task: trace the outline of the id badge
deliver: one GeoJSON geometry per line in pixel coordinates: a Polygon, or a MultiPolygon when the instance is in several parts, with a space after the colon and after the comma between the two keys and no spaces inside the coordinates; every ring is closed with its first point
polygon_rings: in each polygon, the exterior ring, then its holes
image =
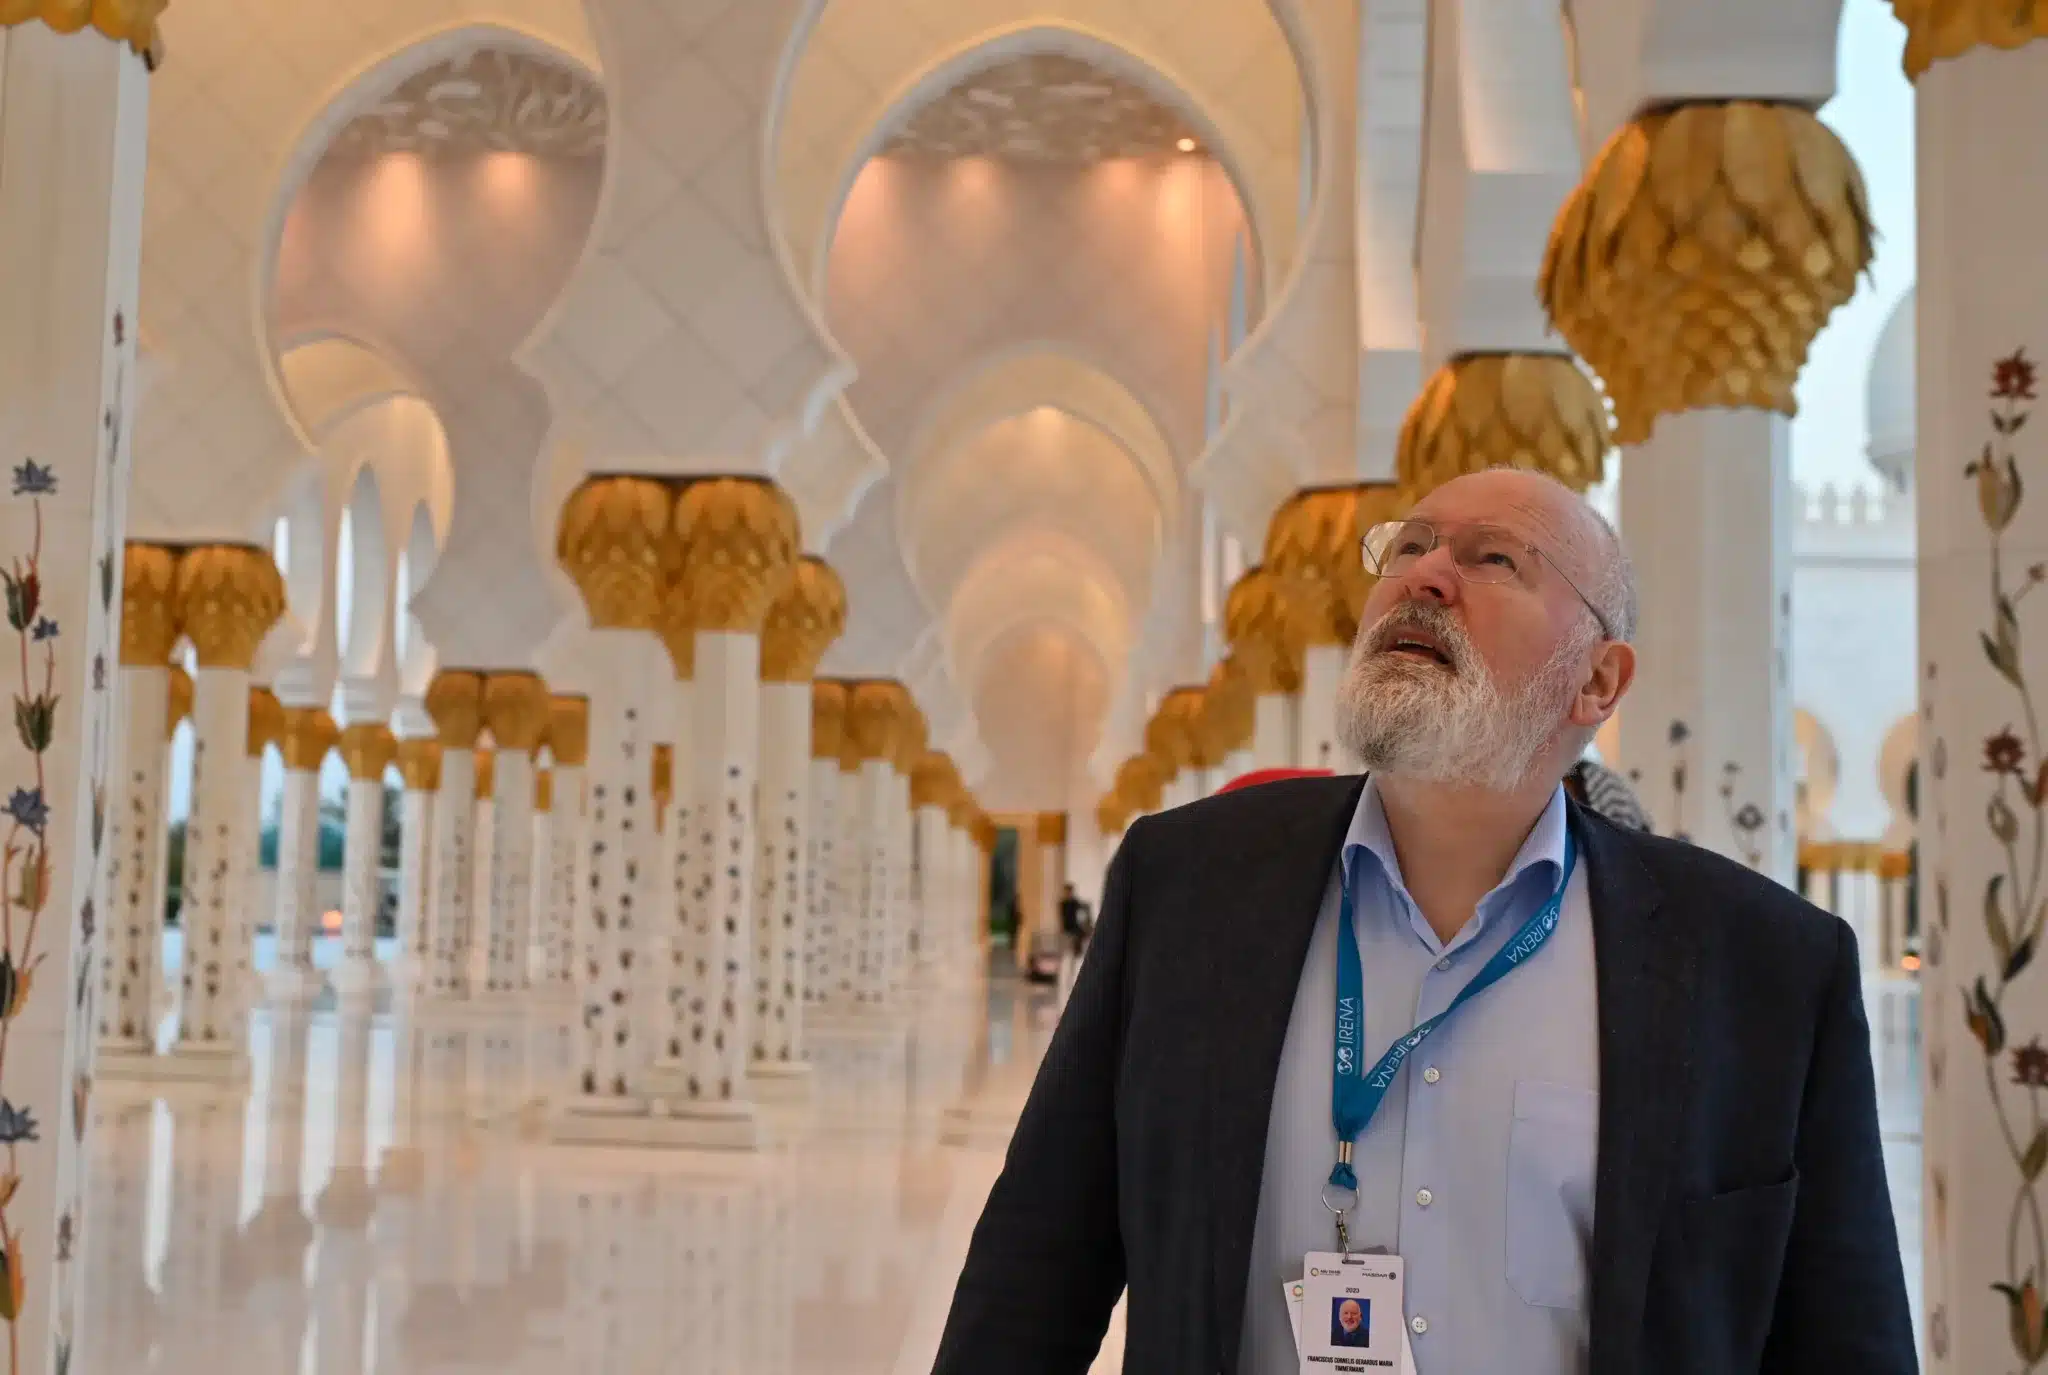
{"type": "Polygon", "coordinates": [[[1295,1325],[1300,1375],[1414,1375],[1413,1357],[1408,1343],[1402,1295],[1403,1263],[1399,1257],[1382,1254],[1311,1253],[1305,1258],[1303,1279],[1286,1284],[1286,1296],[1295,1325]]]}

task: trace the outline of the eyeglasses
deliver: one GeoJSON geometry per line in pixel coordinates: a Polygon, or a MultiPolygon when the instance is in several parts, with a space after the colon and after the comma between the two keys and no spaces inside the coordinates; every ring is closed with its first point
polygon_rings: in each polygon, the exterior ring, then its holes
{"type": "Polygon", "coordinates": [[[1380,522],[1369,529],[1361,542],[1366,569],[1380,577],[1399,576],[1440,544],[1448,549],[1459,578],[1477,584],[1530,583],[1529,573],[1535,563],[1547,564],[1591,612],[1605,639],[1618,639],[1607,618],[1547,553],[1500,526],[1482,524],[1463,525],[1442,529],[1420,520],[1380,522]]]}

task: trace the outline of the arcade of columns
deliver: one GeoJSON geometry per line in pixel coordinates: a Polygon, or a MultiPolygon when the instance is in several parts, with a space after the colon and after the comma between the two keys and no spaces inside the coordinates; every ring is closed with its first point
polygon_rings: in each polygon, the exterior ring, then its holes
{"type": "MultiPolygon", "coordinates": [[[[279,743],[288,764],[278,907],[280,993],[309,988],[311,773],[337,747],[351,770],[342,987],[374,980],[374,799],[394,758],[406,779],[397,974],[446,1003],[573,986],[583,1015],[564,1137],[751,1142],[754,1099],[799,1079],[805,1015],[891,1002],[923,960],[942,966],[971,950],[971,846],[990,834],[897,683],[809,681],[841,611],[831,570],[800,557],[794,510],[769,482],[596,476],[561,511],[559,553],[589,612],[590,698],[555,698],[529,671],[448,671],[429,694],[437,738],[394,740],[378,721],[337,722],[251,682],[257,651],[284,602],[268,553],[235,543],[123,546],[149,52],[161,0],[0,7],[1,146],[12,187],[0,200],[0,413],[10,418],[7,614],[20,648],[14,734],[0,749],[8,822],[0,993],[0,1138],[10,1153],[0,1212],[10,1343],[64,1359],[77,1317],[68,1258],[94,1074],[238,1075],[249,1007],[256,786],[251,752],[279,743]],[[186,952],[168,1047],[151,1044],[168,723],[188,709],[197,739],[181,912],[186,952]],[[186,708],[171,657],[182,639],[197,662],[186,708]],[[656,803],[655,756],[665,744],[672,785],[656,803]]],[[[1628,447],[1621,515],[1640,568],[1643,672],[1622,719],[1620,753],[1661,825],[1784,878],[1792,856],[1786,644],[1788,411],[1808,345],[1869,260],[1871,234],[1856,167],[1808,106],[1742,91],[1655,103],[1615,129],[1554,221],[1537,283],[1556,348],[1455,348],[1408,408],[1394,481],[1304,489],[1272,516],[1262,563],[1230,590],[1229,655],[1205,684],[1166,693],[1095,819],[1111,835],[1141,814],[1200,797],[1243,766],[1338,763],[1330,705],[1364,593],[1358,537],[1451,475],[1485,465],[1537,466],[1584,487],[1615,443],[1628,447]]],[[[1921,599],[1927,1347],[1931,1369],[1972,1371],[2048,1360],[2048,1239],[2040,1194],[2048,1137],[2031,1096],[2048,1086],[2048,987],[2040,970],[2048,768],[2031,686],[2042,665],[2026,597],[2048,569],[2048,505],[2026,499],[2042,440],[2028,428],[2048,321],[2048,266],[2028,230],[2048,183],[2048,145],[2025,136],[2048,112],[2048,8],[1983,0],[1896,0],[1918,99],[1921,599]]]]}
{"type": "Polygon", "coordinates": [[[582,1007],[577,1075],[565,1135],[743,1143],[753,1140],[751,1101],[802,1090],[805,1019],[895,1008],[917,981],[958,975],[977,958],[981,854],[994,835],[946,756],[928,749],[921,713],[899,682],[815,679],[816,665],[845,623],[845,592],[824,561],[799,555],[794,509],[771,482],[741,478],[593,477],[562,513],[561,558],[585,595],[601,667],[592,697],[556,695],[531,671],[442,670],[424,695],[436,735],[398,740],[382,720],[335,722],[318,706],[288,707],[248,679],[257,648],[283,609],[282,588],[269,553],[251,546],[126,546],[122,613],[123,771],[112,806],[113,933],[102,960],[101,1073],[232,1079],[242,1074],[251,984],[258,760],[275,743],[286,767],[278,842],[273,997],[304,997],[327,981],[314,967],[320,769],[335,750],[349,768],[338,992],[361,995],[388,976],[433,1005],[554,998],[582,1007]],[[156,973],[165,901],[165,801],[171,733],[188,715],[194,724],[193,797],[181,908],[186,948],[174,1032],[159,1053],[156,973]],[[385,771],[396,763],[403,779],[394,966],[376,958],[385,771]],[[188,641],[197,655],[196,683],[170,659],[188,641]]]}

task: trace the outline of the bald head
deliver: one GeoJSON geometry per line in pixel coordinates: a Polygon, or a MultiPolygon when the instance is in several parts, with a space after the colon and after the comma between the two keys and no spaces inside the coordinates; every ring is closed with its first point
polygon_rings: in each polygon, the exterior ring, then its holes
{"type": "Polygon", "coordinates": [[[1412,514],[1422,521],[1455,509],[1463,519],[1502,520],[1510,510],[1523,519],[1507,523],[1523,526],[1571,582],[1597,610],[1616,639],[1632,641],[1637,625],[1637,600],[1632,566],[1619,536],[1609,521],[1577,492],[1551,475],[1533,470],[1498,468],[1461,476],[1443,484],[1418,503],[1412,514]]]}

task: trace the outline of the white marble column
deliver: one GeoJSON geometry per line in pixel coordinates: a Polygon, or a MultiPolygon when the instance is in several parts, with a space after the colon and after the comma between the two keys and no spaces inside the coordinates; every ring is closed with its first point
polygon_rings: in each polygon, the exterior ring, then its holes
{"type": "Polygon", "coordinates": [[[576,983],[576,958],[587,886],[579,880],[579,856],[584,850],[588,706],[587,698],[559,695],[553,698],[549,748],[554,760],[550,841],[552,929],[542,940],[542,986],[560,996],[573,996],[576,983]]]}
{"type": "Polygon", "coordinates": [[[320,841],[320,775],[326,756],[338,740],[339,730],[326,712],[317,708],[288,708],[283,752],[285,767],[277,852],[276,903],[274,911],[275,961],[267,982],[273,998],[308,997],[321,983],[312,963],[312,949],[320,914],[317,893],[320,841]]]}
{"type": "Polygon", "coordinates": [[[695,930],[698,975],[689,1004],[690,1071],[677,1102],[679,1109],[738,1110],[745,1107],[751,1044],[753,895],[755,850],[755,791],[760,755],[759,636],[745,631],[698,631],[690,779],[677,779],[677,792],[696,796],[701,840],[708,842],[700,859],[705,918],[695,930]]]}
{"type": "MultiPolygon", "coordinates": [[[[1919,851],[1922,972],[1924,1354],[1930,1375],[2037,1369],[2048,1344],[2040,1303],[2048,1277],[2048,1180],[2042,1173],[2041,1091],[2048,1086],[2048,971],[2040,958],[2048,877],[2048,798],[2041,786],[2048,753],[2039,688],[2048,678],[2048,415],[2042,414],[2041,361],[2048,356],[2048,264],[2032,225],[2048,201],[2048,144],[2031,134],[2048,114],[2048,40],[2013,48],[1942,45],[1940,33],[1913,33],[1907,48],[1908,73],[1916,76],[1920,204],[1917,299],[1917,512],[1921,678],[1919,851]]],[[[1981,36],[1960,24],[1949,35],[1975,41],[1981,36]]]]}
{"type": "Polygon", "coordinates": [[[868,917],[867,890],[871,857],[867,836],[866,808],[858,749],[849,736],[840,760],[836,790],[835,885],[837,896],[834,945],[828,953],[833,971],[825,996],[826,1000],[847,1007],[860,1002],[865,978],[868,917]]]}
{"type": "Polygon", "coordinates": [[[388,727],[381,723],[359,723],[344,729],[338,742],[350,775],[346,800],[343,864],[342,957],[332,976],[337,993],[352,994],[374,989],[380,979],[375,951],[377,917],[382,903],[380,882],[385,802],[384,774],[397,756],[398,744],[388,727]]]}
{"type": "Polygon", "coordinates": [[[686,604],[673,602],[662,636],[674,678],[666,699],[664,743],[656,748],[653,772],[658,833],[653,842],[658,856],[643,957],[655,963],[648,979],[660,1001],[648,1009],[648,1041],[655,1057],[653,1080],[664,1089],[682,1093],[691,1075],[704,1075],[711,1052],[702,1030],[710,993],[713,908],[709,854],[712,839],[705,832],[703,802],[692,782],[695,777],[696,698],[694,629],[673,614],[686,604]]]}
{"type": "Polygon", "coordinates": [[[533,850],[534,751],[541,743],[549,726],[551,701],[544,682],[534,673],[491,673],[484,683],[484,720],[496,743],[492,815],[492,855],[486,990],[498,994],[520,994],[530,987],[529,962],[533,931],[533,850]]]}
{"type": "Polygon", "coordinates": [[[648,889],[643,877],[656,854],[650,778],[652,696],[666,689],[668,678],[659,643],[647,630],[593,629],[587,651],[594,668],[589,713],[587,872],[590,918],[578,973],[583,1005],[582,1030],[575,1053],[577,1092],[562,1126],[570,1127],[575,1118],[639,1117],[646,1113],[643,1078],[645,1057],[635,1039],[636,961],[641,951],[648,889]]]}
{"type": "Polygon", "coordinates": [[[948,851],[949,824],[942,794],[928,794],[915,799],[914,823],[918,832],[919,881],[917,897],[918,926],[921,933],[923,962],[934,978],[944,980],[958,968],[961,952],[959,940],[961,925],[949,892],[950,858],[948,851]]]}
{"type": "Polygon", "coordinates": [[[64,37],[34,19],[0,31],[0,328],[0,419],[7,485],[0,493],[0,566],[6,569],[5,663],[12,728],[0,735],[0,797],[6,798],[5,959],[9,967],[6,1046],[0,1048],[0,1098],[40,1125],[6,1134],[10,1186],[0,1214],[25,1282],[5,1338],[12,1367],[41,1372],[72,1362],[81,1333],[84,1249],[60,1245],[84,1220],[90,1102],[74,1089],[94,1075],[100,952],[87,912],[109,910],[103,825],[118,728],[119,616],[135,367],[136,286],[149,81],[140,58],[91,29],[64,37]]]}
{"type": "Polygon", "coordinates": [[[536,990],[548,987],[557,962],[558,933],[564,921],[558,854],[555,842],[554,791],[554,770],[548,766],[535,768],[532,806],[529,880],[533,913],[532,950],[540,966],[533,980],[536,990]]]}
{"type": "Polygon", "coordinates": [[[162,968],[163,915],[160,865],[164,840],[170,706],[168,656],[178,634],[169,599],[176,554],[165,547],[130,543],[125,552],[120,681],[123,724],[119,786],[107,819],[110,908],[100,994],[98,1037],[101,1057],[148,1055],[154,1052],[156,1026],[155,999],[162,968]]]}
{"type": "Polygon", "coordinates": [[[877,1007],[890,1001],[892,954],[901,938],[894,901],[895,879],[891,868],[894,848],[892,843],[894,786],[893,765],[885,758],[863,758],[858,772],[853,823],[859,835],[861,888],[855,1001],[877,1007]]]}
{"type": "Polygon", "coordinates": [[[481,728],[482,678],[477,673],[445,670],[437,674],[426,695],[426,707],[435,720],[440,742],[440,787],[431,810],[431,901],[428,911],[427,971],[422,991],[437,999],[462,998],[468,996],[474,873],[475,744],[481,728]]]}
{"type": "Polygon", "coordinates": [[[842,778],[840,760],[845,743],[846,685],[836,680],[819,679],[811,684],[811,753],[807,816],[805,825],[807,920],[805,931],[805,1002],[814,1008],[841,996],[844,972],[840,953],[847,924],[840,855],[842,778]]]}
{"type": "Polygon", "coordinates": [[[1788,419],[1765,410],[1701,409],[1661,417],[1650,440],[1628,449],[1620,479],[1620,526],[1626,530],[1644,613],[1637,632],[1638,674],[1619,714],[1622,764],[1661,833],[1682,836],[1790,883],[1797,853],[1792,823],[1793,769],[1789,657],[1792,503],[1788,419]]]}
{"type": "Polygon", "coordinates": [[[428,967],[432,889],[431,859],[434,804],[441,776],[441,744],[433,736],[398,740],[395,758],[405,784],[401,799],[400,852],[396,917],[397,963],[390,977],[407,988],[418,988],[428,967]]]}
{"type": "Polygon", "coordinates": [[[180,1010],[167,1071],[207,1078],[241,1079],[246,1073],[249,1000],[248,866],[257,772],[247,753],[251,708],[248,665],[283,606],[282,582],[268,552],[250,545],[208,545],[184,551],[176,575],[183,625],[198,655],[193,714],[194,736],[190,809],[185,843],[180,921],[184,939],[180,1010]]]}
{"type": "Polygon", "coordinates": [[[889,887],[888,894],[893,934],[888,949],[888,987],[891,1000],[899,1000],[909,987],[916,957],[918,937],[917,912],[913,896],[912,849],[913,818],[905,757],[901,752],[893,763],[888,783],[887,831],[889,887]]]}
{"type": "Polygon", "coordinates": [[[760,811],[757,827],[757,903],[753,921],[756,943],[755,1007],[751,1075],[764,1082],[803,1079],[808,1075],[803,1032],[805,933],[809,915],[807,827],[811,765],[812,690],[807,672],[802,679],[767,681],[761,685],[761,746],[760,811]]]}

